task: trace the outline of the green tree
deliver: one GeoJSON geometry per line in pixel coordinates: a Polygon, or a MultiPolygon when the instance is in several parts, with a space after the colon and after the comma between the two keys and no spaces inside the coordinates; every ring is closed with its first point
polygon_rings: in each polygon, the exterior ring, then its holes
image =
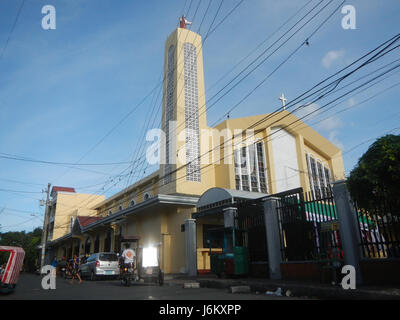
{"type": "Polygon", "coordinates": [[[356,201],[359,207],[367,211],[372,211],[382,207],[383,204],[388,207],[393,215],[400,215],[400,135],[387,135],[380,138],[372,144],[359,160],[357,165],[351,172],[348,179],[349,190],[353,199],[356,201]]]}

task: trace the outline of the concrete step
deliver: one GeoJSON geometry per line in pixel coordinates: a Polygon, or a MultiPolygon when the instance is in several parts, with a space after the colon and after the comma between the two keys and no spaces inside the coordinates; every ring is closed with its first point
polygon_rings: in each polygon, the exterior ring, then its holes
{"type": "Polygon", "coordinates": [[[183,284],[183,288],[187,289],[192,288],[200,288],[200,283],[198,282],[187,282],[183,284]]]}

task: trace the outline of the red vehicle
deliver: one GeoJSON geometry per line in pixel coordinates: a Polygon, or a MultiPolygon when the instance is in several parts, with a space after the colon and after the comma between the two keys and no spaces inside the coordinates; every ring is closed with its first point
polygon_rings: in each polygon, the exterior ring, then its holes
{"type": "Polygon", "coordinates": [[[25,252],[22,248],[18,247],[4,246],[0,246],[0,251],[10,252],[10,255],[4,271],[2,270],[0,277],[0,292],[5,293],[11,292],[15,289],[24,260],[25,252]]]}

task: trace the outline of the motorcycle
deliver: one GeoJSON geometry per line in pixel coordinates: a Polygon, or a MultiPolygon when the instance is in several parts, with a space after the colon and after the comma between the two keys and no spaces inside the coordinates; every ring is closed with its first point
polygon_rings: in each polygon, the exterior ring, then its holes
{"type": "Polygon", "coordinates": [[[127,264],[123,263],[121,264],[120,265],[120,274],[121,284],[129,287],[132,281],[133,267],[131,263],[127,264]]]}
{"type": "Polygon", "coordinates": [[[65,268],[64,266],[60,268],[60,276],[65,279],[66,279],[66,275],[67,271],[66,266],[65,268]]]}

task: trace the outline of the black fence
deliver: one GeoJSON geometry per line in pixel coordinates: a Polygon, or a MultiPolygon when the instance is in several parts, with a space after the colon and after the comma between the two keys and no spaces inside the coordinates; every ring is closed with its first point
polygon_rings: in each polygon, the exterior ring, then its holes
{"type": "Polygon", "coordinates": [[[311,193],[303,193],[302,187],[300,188],[273,196],[280,198],[277,205],[277,211],[280,227],[282,261],[286,262],[299,261],[321,261],[332,260],[343,261],[343,254],[339,231],[339,227],[334,199],[331,190],[327,190],[317,198],[311,193]]]}
{"type": "Polygon", "coordinates": [[[362,257],[367,259],[392,258],[400,258],[400,207],[391,205],[387,200],[383,199],[378,201],[377,200],[374,207],[367,210],[360,207],[355,203],[354,204],[356,214],[359,221],[360,242],[362,257]]]}

